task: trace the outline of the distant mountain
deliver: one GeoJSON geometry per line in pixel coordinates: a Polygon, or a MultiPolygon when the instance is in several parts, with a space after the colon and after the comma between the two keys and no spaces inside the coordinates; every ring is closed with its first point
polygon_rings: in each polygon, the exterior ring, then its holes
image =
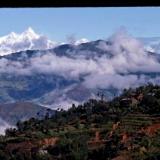
{"type": "Polygon", "coordinates": [[[72,44],[68,44],[60,45],[54,48],[55,49],[50,49],[49,51],[54,53],[58,56],[66,56],[72,58],[78,58],[83,57],[87,59],[89,58],[93,59],[93,58],[98,56],[99,57],[103,56],[110,57],[112,56],[112,53],[108,51],[108,53],[105,49],[104,51],[103,48],[99,47],[99,43],[100,44],[104,45],[108,43],[107,42],[103,40],[95,40],[97,41],[92,41],[78,44],[74,45],[72,44]]]}
{"type": "MultiPolygon", "coordinates": [[[[135,87],[149,83],[160,84],[160,55],[155,52],[147,51],[141,43],[136,39],[124,34],[115,34],[106,40],[102,40],[88,41],[83,39],[80,43],[60,44],[52,48],[46,49],[42,47],[44,49],[34,49],[23,51],[25,50],[6,55],[0,57],[0,103],[6,104],[7,103],[13,103],[21,101],[28,101],[39,105],[43,105],[52,108],[67,108],[73,103],[78,104],[83,102],[92,97],[101,98],[97,96],[98,92],[105,94],[105,98],[108,99],[112,98],[116,95],[120,94],[124,88],[135,87]]],[[[30,28],[27,32],[31,33],[32,37],[38,37],[40,36],[35,34],[30,28]]]]}
{"type": "Polygon", "coordinates": [[[160,72],[158,69],[160,57],[157,53],[144,52],[136,48],[136,47],[140,45],[134,46],[134,51],[132,54],[133,46],[130,47],[126,42],[123,44],[117,44],[120,42],[109,40],[108,41],[102,40],[88,42],[79,44],[80,45],[66,44],[60,45],[48,50],[32,50],[22,51],[0,57],[0,98],[0,103],[11,103],[21,101],[29,101],[40,105],[44,105],[48,107],[55,108],[61,107],[66,108],[72,103],[78,104],[83,102],[92,97],[96,97],[98,92],[102,92],[106,94],[107,99],[112,97],[124,89],[149,82],[159,83],[159,78],[160,72]],[[143,52],[138,54],[138,52],[143,52]]]}
{"type": "Polygon", "coordinates": [[[140,41],[142,41],[146,49],[147,50],[152,52],[156,52],[156,53],[160,54],[160,37],[146,37],[144,38],[139,38],[140,41]]]}
{"type": "Polygon", "coordinates": [[[45,36],[35,33],[33,29],[29,27],[27,30],[20,34],[14,33],[16,32],[12,32],[6,36],[0,37],[0,54],[1,56],[9,54],[20,51],[25,50],[37,50],[53,48],[57,43],[50,40],[45,36]]]}
{"type": "MultiPolygon", "coordinates": [[[[7,55],[16,52],[30,50],[44,50],[53,48],[58,45],[65,44],[67,43],[60,43],[50,40],[45,36],[41,34],[37,34],[30,26],[28,29],[23,32],[19,34],[19,33],[12,32],[6,36],[0,37],[0,56],[7,55]]],[[[81,39],[76,40],[72,43],[75,45],[79,45],[80,44],[89,42],[89,40],[85,38],[83,38],[81,39]]]]}
{"type": "MultiPolygon", "coordinates": [[[[47,64],[49,63],[42,59],[44,56],[47,61],[50,60],[53,64],[53,66],[56,61],[52,58],[55,56],[60,60],[66,57],[66,61],[71,60],[73,64],[75,59],[86,59],[86,63],[89,59],[93,59],[95,62],[94,58],[104,56],[108,58],[114,55],[109,52],[107,52],[101,48],[97,47],[100,43],[106,43],[106,41],[100,40],[88,42],[77,45],[68,44],[60,45],[52,49],[46,50],[30,50],[18,52],[0,57],[0,63],[7,60],[8,71],[5,68],[4,73],[1,69],[0,80],[0,101],[1,103],[21,101],[21,100],[26,101],[30,101],[39,104],[54,108],[63,107],[68,107],[72,103],[78,104],[84,101],[93,96],[97,93],[97,90],[88,89],[87,87],[82,84],[83,80],[87,73],[81,74],[80,78],[69,78],[65,77],[61,71],[58,73],[49,73],[53,69],[49,67],[48,71],[41,72],[40,69],[42,67],[42,71],[45,67],[41,66],[38,70],[40,71],[39,74],[36,70],[34,74],[23,74],[23,72],[20,76],[18,72],[22,69],[17,68],[17,70],[15,65],[23,65],[28,68],[32,66],[32,61],[34,60],[36,61],[43,60],[41,61],[47,64]],[[17,73],[10,72],[13,68],[17,73]]],[[[63,67],[64,63],[63,64],[63,60],[61,66],[57,63],[57,67],[63,67]]],[[[36,65],[36,62],[33,62],[33,65],[36,65]]],[[[33,73],[35,69],[31,69],[33,71],[33,73]]]]}
{"type": "Polygon", "coordinates": [[[76,41],[75,40],[75,45],[79,45],[80,44],[89,42],[89,40],[85,38],[81,38],[83,39],[80,39],[76,41]]]}
{"type": "MultiPolygon", "coordinates": [[[[5,124],[12,125],[16,125],[17,122],[21,120],[22,121],[27,120],[33,117],[36,118],[44,118],[47,113],[51,116],[52,115],[54,114],[54,110],[52,110],[42,106],[40,106],[36,104],[28,102],[17,102],[15,103],[1,104],[0,107],[0,116],[5,122],[5,124]]],[[[3,126],[4,124],[4,123],[0,123],[0,126],[3,126]]]]}

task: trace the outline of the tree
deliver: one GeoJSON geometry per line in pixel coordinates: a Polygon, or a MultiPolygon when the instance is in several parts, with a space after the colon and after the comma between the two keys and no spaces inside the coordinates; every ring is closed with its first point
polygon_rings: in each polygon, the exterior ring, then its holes
{"type": "Polygon", "coordinates": [[[11,137],[17,136],[16,135],[16,129],[14,128],[9,128],[5,130],[5,132],[6,136],[11,137]]]}

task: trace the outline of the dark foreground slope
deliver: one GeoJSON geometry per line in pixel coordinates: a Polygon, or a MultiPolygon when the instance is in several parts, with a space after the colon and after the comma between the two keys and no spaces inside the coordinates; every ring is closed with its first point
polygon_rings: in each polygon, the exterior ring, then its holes
{"type": "Polygon", "coordinates": [[[8,129],[6,132],[6,136],[2,136],[0,142],[0,159],[3,160],[67,160],[144,160],[155,160],[160,159],[160,86],[156,86],[149,84],[149,85],[140,87],[134,90],[132,89],[126,90],[118,97],[109,102],[104,101],[103,99],[99,100],[91,99],[82,105],[77,106],[73,105],[68,111],[60,110],[62,111],[56,111],[55,115],[50,118],[46,116],[44,120],[38,120],[33,118],[28,121],[22,122],[17,124],[18,129],[8,129]]]}

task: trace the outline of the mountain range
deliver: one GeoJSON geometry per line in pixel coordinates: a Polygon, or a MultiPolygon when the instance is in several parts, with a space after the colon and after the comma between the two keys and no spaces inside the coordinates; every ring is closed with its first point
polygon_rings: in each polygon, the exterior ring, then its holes
{"type": "MultiPolygon", "coordinates": [[[[43,50],[53,48],[58,45],[62,44],[66,44],[64,42],[60,43],[50,40],[45,36],[41,34],[37,34],[30,26],[28,29],[21,33],[19,33],[11,32],[10,34],[0,37],[0,56],[7,55],[16,52],[28,50],[43,50]]],[[[75,45],[79,45],[79,44],[88,42],[89,40],[85,39],[87,38],[83,38],[81,39],[72,41],[75,45]]]]}
{"type": "MultiPolygon", "coordinates": [[[[10,107],[7,109],[10,110],[18,105],[10,105],[12,104],[16,104],[22,101],[28,103],[35,105],[48,107],[53,109],[62,108],[66,109],[71,106],[72,103],[79,104],[91,98],[100,98],[99,95],[104,95],[105,99],[110,99],[118,95],[126,88],[135,87],[149,83],[160,84],[160,55],[158,51],[159,39],[157,38],[136,38],[132,37],[126,33],[116,33],[105,40],[101,40],[89,41],[85,39],[79,40],[73,43],[65,43],[61,44],[50,40],[43,36],[37,34],[30,28],[20,34],[12,33],[6,36],[0,38],[0,103],[7,108],[6,106],[9,102],[10,107]],[[156,40],[157,47],[154,45],[150,45],[156,40]]],[[[5,121],[13,122],[14,118],[9,120],[5,119],[5,121]]],[[[0,114],[0,116],[4,118],[6,113],[0,114]]],[[[24,115],[20,118],[18,120],[24,119],[24,115]]],[[[27,107],[29,106],[25,105],[23,106],[27,107]]],[[[0,104],[0,109],[2,108],[0,104]]]]}

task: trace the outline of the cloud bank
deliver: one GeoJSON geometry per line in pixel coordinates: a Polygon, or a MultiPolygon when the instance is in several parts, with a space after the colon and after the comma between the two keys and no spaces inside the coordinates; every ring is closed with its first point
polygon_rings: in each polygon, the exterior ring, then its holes
{"type": "Polygon", "coordinates": [[[120,30],[107,39],[107,43],[104,41],[100,41],[96,47],[102,50],[106,53],[111,53],[112,57],[108,58],[104,55],[94,58],[86,58],[89,51],[88,50],[84,51],[83,56],[78,55],[73,57],[62,56],[58,56],[52,52],[49,52],[43,55],[39,55],[31,58],[25,59],[25,61],[17,61],[9,60],[5,58],[0,59],[0,73],[4,73],[22,75],[42,74],[50,74],[63,76],[65,79],[69,79],[78,80],[83,77],[82,85],[83,85],[89,89],[94,89],[98,88],[105,89],[112,87],[120,90],[124,88],[134,87],[149,82],[156,83],[160,84],[160,76],[158,75],[160,72],[160,64],[158,60],[152,56],[148,55],[145,51],[143,44],[139,41],[131,36],[124,30],[120,30]],[[150,76],[151,73],[158,73],[154,78],[150,76]],[[140,75],[137,74],[140,73],[140,75]]]}

